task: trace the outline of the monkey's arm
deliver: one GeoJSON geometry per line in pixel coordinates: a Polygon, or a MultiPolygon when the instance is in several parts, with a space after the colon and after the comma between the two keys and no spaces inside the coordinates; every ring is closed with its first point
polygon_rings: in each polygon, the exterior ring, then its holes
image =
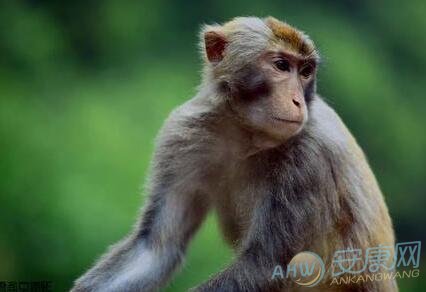
{"type": "Polygon", "coordinates": [[[142,216],[133,233],[128,237],[116,245],[105,255],[87,273],[77,280],[72,292],[91,291],[113,292],[138,291],[156,291],[165,284],[181,261],[188,241],[203,219],[208,207],[204,197],[200,193],[196,184],[198,172],[192,167],[184,164],[192,160],[187,155],[192,155],[190,149],[194,146],[187,145],[176,137],[160,138],[153,165],[150,189],[150,197],[142,216]]]}

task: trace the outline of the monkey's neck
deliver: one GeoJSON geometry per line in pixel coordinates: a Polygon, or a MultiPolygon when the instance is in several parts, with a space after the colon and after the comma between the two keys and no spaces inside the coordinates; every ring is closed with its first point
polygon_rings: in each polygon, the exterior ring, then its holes
{"type": "Polygon", "coordinates": [[[260,131],[246,126],[233,116],[228,114],[224,114],[222,119],[218,128],[219,129],[218,133],[227,141],[229,148],[235,155],[241,159],[247,158],[259,152],[274,148],[286,142],[284,140],[278,139],[260,131]]]}
{"type": "Polygon", "coordinates": [[[284,143],[284,141],[276,139],[265,134],[261,133],[251,133],[251,137],[252,145],[251,150],[254,154],[260,151],[269,149],[277,147],[282,144],[284,143]]]}

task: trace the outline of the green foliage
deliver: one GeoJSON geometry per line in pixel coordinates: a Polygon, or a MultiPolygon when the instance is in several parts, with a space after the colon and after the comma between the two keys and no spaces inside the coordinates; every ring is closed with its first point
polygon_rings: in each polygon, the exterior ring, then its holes
{"type": "MultiPolygon", "coordinates": [[[[424,149],[426,145],[424,107],[426,53],[424,53],[426,21],[424,2],[419,0],[402,5],[396,1],[305,1],[295,4],[291,1],[188,1],[184,3],[161,1],[107,1],[98,2],[76,1],[63,2],[47,1],[5,1],[0,4],[0,146],[2,152],[0,168],[0,280],[53,280],[56,291],[64,291],[107,247],[129,232],[145,196],[142,185],[147,176],[156,133],[172,108],[191,97],[199,80],[200,64],[197,49],[197,32],[201,23],[221,22],[237,15],[271,15],[286,20],[309,33],[319,46],[325,64],[320,68],[319,90],[341,115],[366,152],[386,196],[395,225],[398,241],[425,240],[424,181],[426,174],[424,149]]],[[[231,260],[233,254],[221,239],[212,215],[190,246],[186,265],[166,291],[182,291],[204,280],[231,260]]],[[[421,274],[420,278],[400,280],[401,291],[423,291],[426,283],[421,274]]]]}

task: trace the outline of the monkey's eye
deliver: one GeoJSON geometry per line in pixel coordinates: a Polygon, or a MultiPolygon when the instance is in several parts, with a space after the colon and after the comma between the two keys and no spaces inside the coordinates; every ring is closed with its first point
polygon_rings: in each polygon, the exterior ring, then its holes
{"type": "Polygon", "coordinates": [[[314,67],[312,64],[305,64],[302,68],[299,73],[301,75],[305,78],[309,78],[313,73],[315,68],[314,67]]]}
{"type": "Polygon", "coordinates": [[[289,61],[284,59],[281,59],[274,62],[274,63],[277,69],[281,70],[279,71],[284,71],[285,73],[285,71],[289,72],[290,70],[290,65],[289,61]]]}

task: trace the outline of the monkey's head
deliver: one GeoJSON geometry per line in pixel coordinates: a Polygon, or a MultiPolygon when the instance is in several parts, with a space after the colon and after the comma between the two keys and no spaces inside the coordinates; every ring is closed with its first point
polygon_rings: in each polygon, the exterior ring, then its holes
{"type": "Polygon", "coordinates": [[[302,32],[297,30],[289,25],[271,17],[264,19],[252,17],[240,17],[221,25],[206,26],[202,31],[202,47],[205,59],[205,78],[216,87],[219,98],[223,98],[239,122],[247,128],[261,132],[277,140],[284,141],[300,132],[308,119],[308,105],[314,96],[316,88],[315,82],[316,68],[319,57],[312,41],[302,32]]]}

